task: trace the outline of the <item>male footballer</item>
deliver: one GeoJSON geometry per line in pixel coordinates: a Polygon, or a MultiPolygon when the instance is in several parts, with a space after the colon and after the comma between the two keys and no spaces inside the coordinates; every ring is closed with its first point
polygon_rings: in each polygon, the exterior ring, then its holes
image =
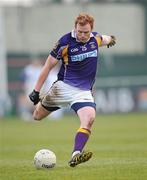
{"type": "Polygon", "coordinates": [[[93,85],[94,85],[97,67],[97,64],[99,60],[99,48],[102,46],[110,47],[115,45],[116,41],[115,36],[101,35],[97,32],[93,32],[94,18],[90,15],[85,13],[81,13],[76,17],[75,21],[74,30],[62,36],[56,44],[50,53],[43,67],[39,77],[33,90],[31,94],[29,95],[30,99],[36,106],[33,116],[34,120],[40,120],[44,118],[50,114],[50,113],[59,109],[63,106],[69,106],[75,111],[79,118],[80,122],[79,128],[76,133],[74,142],[74,146],[71,157],[70,161],[68,163],[70,167],[74,167],[80,164],[89,160],[92,156],[92,152],[83,150],[88,140],[91,133],[91,129],[96,115],[96,105],[93,98],[92,93],[92,89],[93,85]],[[60,60],[62,63],[61,67],[58,73],[57,81],[53,83],[52,87],[50,89],[47,94],[42,98],[40,98],[40,91],[48,75],[51,70],[60,60]]]}

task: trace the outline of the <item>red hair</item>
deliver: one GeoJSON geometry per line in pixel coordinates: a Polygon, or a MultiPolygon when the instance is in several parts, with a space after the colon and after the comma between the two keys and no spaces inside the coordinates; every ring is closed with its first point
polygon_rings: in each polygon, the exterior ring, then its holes
{"type": "Polygon", "coordinates": [[[80,13],[78,17],[76,18],[75,22],[75,26],[76,28],[77,24],[80,24],[82,26],[89,24],[90,24],[91,28],[92,29],[93,29],[94,23],[94,18],[88,14],[84,13],[80,13]]]}

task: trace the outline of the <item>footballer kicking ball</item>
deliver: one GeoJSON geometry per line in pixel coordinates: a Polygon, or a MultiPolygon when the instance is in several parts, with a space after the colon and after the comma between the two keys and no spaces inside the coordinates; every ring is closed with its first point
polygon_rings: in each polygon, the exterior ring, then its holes
{"type": "Polygon", "coordinates": [[[34,157],[34,164],[37,170],[38,169],[48,169],[53,168],[56,164],[56,157],[55,153],[50,150],[46,149],[42,149],[37,152],[36,153],[34,157]]]}

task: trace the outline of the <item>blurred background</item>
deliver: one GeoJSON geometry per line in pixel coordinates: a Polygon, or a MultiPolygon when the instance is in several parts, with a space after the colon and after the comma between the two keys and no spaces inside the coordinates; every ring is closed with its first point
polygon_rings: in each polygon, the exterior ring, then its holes
{"type": "MultiPolygon", "coordinates": [[[[96,85],[96,92],[95,94],[97,106],[97,112],[103,114],[137,112],[147,112],[147,0],[0,0],[0,70],[1,74],[0,81],[0,117],[15,115],[29,118],[28,109],[26,109],[30,106],[25,98],[29,88],[32,87],[38,74],[50,51],[60,36],[70,31],[74,28],[74,21],[76,16],[81,12],[87,12],[94,16],[95,20],[95,25],[94,30],[102,34],[115,35],[117,39],[117,44],[113,49],[101,48],[100,51],[100,60],[97,74],[96,85]]],[[[47,84],[55,79],[56,75],[56,69],[51,81],[50,78],[47,84]]],[[[64,113],[68,113],[70,112],[65,110],[64,113]]]]}

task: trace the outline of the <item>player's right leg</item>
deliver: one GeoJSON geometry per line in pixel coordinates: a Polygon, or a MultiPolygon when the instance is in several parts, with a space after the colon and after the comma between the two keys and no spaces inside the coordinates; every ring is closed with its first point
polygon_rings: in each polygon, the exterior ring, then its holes
{"type": "Polygon", "coordinates": [[[36,106],[36,107],[33,114],[33,119],[36,120],[41,120],[49,115],[51,112],[46,109],[42,106],[41,102],[39,102],[36,106]]]}

